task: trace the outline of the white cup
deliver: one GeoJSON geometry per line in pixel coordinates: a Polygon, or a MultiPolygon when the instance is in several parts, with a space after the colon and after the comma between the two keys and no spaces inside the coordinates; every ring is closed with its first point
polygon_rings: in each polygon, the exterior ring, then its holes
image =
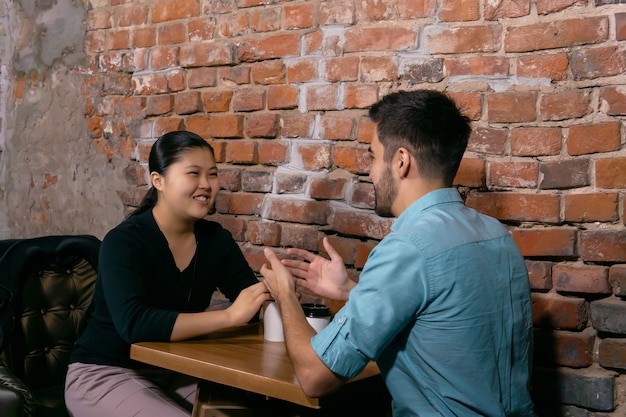
{"type": "Polygon", "coordinates": [[[268,341],[279,342],[284,342],[284,336],[281,313],[278,304],[272,301],[268,303],[265,307],[263,315],[263,319],[264,339],[268,341]]]}
{"type": "Polygon", "coordinates": [[[310,303],[303,303],[302,306],[306,319],[313,328],[318,332],[328,325],[330,321],[331,317],[331,310],[326,306],[322,304],[310,303]]]}

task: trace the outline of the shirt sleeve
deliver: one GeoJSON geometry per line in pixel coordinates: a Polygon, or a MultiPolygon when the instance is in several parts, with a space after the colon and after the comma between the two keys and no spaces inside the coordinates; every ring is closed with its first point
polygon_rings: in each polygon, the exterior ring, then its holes
{"type": "Polygon", "coordinates": [[[371,253],[356,285],[343,308],[336,314],[331,323],[312,338],[312,345],[320,359],[336,374],[348,378],[358,375],[371,360],[376,360],[384,349],[414,320],[427,303],[431,286],[425,274],[425,260],[407,236],[392,234],[383,239],[371,253]]]}
{"type": "Polygon", "coordinates": [[[104,238],[101,248],[99,259],[99,273],[108,310],[116,330],[121,337],[128,343],[133,343],[143,341],[169,341],[178,312],[159,309],[151,307],[148,302],[148,294],[145,277],[146,273],[145,265],[147,246],[136,236],[128,230],[115,229],[104,238]]]}

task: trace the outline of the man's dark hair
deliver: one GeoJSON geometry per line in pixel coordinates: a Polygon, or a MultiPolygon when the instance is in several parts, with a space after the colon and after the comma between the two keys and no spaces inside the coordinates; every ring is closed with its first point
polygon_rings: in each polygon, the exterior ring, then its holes
{"type": "Polygon", "coordinates": [[[471,130],[469,119],[463,115],[452,100],[446,95],[434,90],[396,91],[384,97],[370,108],[369,116],[377,125],[378,138],[384,148],[384,160],[388,162],[399,148],[404,147],[415,157],[421,176],[430,179],[442,179],[447,186],[451,186],[466,148],[471,130]]]}

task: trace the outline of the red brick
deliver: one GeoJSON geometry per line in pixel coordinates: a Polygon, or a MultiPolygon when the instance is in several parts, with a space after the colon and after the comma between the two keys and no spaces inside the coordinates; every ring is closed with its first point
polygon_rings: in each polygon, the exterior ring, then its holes
{"type": "Polygon", "coordinates": [[[456,76],[471,75],[475,76],[488,75],[509,75],[509,62],[507,58],[496,56],[470,56],[468,57],[458,57],[448,58],[444,61],[448,76],[456,76]]]}
{"type": "Polygon", "coordinates": [[[215,66],[235,64],[234,47],[232,43],[220,41],[208,41],[210,42],[196,43],[180,47],[180,65],[184,67],[192,67],[215,66]]]}
{"type": "Polygon", "coordinates": [[[398,79],[398,69],[395,56],[377,56],[367,57],[361,57],[360,72],[360,79],[362,82],[369,83],[392,81],[398,79]]]}
{"type": "Polygon", "coordinates": [[[90,53],[95,53],[102,52],[105,48],[106,40],[107,36],[105,31],[101,30],[96,31],[88,32],[85,35],[84,45],[85,43],[85,52],[90,53]]]}
{"type": "MultiPolygon", "coordinates": [[[[355,256],[358,240],[351,238],[341,237],[336,235],[332,235],[327,237],[329,242],[337,252],[342,259],[345,265],[353,265],[353,260],[355,256]]],[[[322,245],[319,250],[323,252],[323,256],[328,257],[322,245]]]]}
{"type": "Polygon", "coordinates": [[[371,143],[371,139],[374,132],[376,128],[376,124],[369,119],[369,117],[364,117],[359,121],[358,128],[358,141],[364,143],[371,143]]]}
{"type": "Polygon", "coordinates": [[[375,193],[373,184],[365,182],[358,182],[353,184],[352,191],[353,192],[349,193],[350,197],[348,203],[353,207],[368,209],[375,209],[375,193]]]}
{"type": "Polygon", "coordinates": [[[178,130],[185,130],[185,124],[183,118],[173,117],[162,117],[155,120],[154,129],[154,136],[158,137],[168,132],[178,130]]]}
{"type": "Polygon", "coordinates": [[[226,84],[232,83],[240,85],[250,83],[250,66],[236,66],[238,67],[219,68],[219,79],[226,84]]]}
{"type": "Polygon", "coordinates": [[[227,90],[220,90],[218,91],[211,91],[203,93],[202,97],[205,111],[208,113],[213,112],[225,112],[229,111],[233,93],[227,90]]]}
{"type": "Polygon", "coordinates": [[[186,114],[190,114],[198,112],[202,110],[202,103],[201,98],[199,92],[182,92],[174,95],[174,112],[181,115],[186,114]]]}
{"type": "Polygon", "coordinates": [[[281,237],[281,241],[280,243],[281,247],[293,247],[313,251],[317,250],[319,237],[321,232],[318,231],[316,227],[306,225],[284,224],[282,226],[281,237]]]}
{"type": "MultiPolygon", "coordinates": [[[[227,167],[219,169],[218,174],[219,183],[221,189],[230,191],[235,192],[241,190],[241,176],[242,168],[236,167],[227,167]]],[[[189,129],[191,131],[196,132],[195,130],[189,129]]]]}
{"type": "Polygon", "coordinates": [[[349,55],[347,56],[335,57],[329,58],[323,61],[324,70],[324,74],[323,78],[331,82],[348,81],[355,81],[358,79],[360,58],[358,55],[349,55]]]}
{"type": "Polygon", "coordinates": [[[626,300],[613,296],[595,300],[591,302],[590,311],[591,320],[594,328],[600,332],[610,333],[622,335],[626,334],[626,320],[623,319],[626,317],[626,300]]]}
{"type": "Polygon", "coordinates": [[[504,18],[512,18],[526,16],[530,13],[530,2],[523,0],[497,0],[493,1],[487,2],[485,6],[484,15],[486,20],[496,20],[504,18]]]}
{"type": "Polygon", "coordinates": [[[141,27],[137,28],[133,28],[131,35],[132,36],[131,45],[134,48],[146,48],[154,46],[156,43],[156,32],[155,28],[151,27],[141,27]]]}
{"type": "Polygon", "coordinates": [[[160,95],[156,96],[152,96],[148,97],[147,101],[146,116],[152,116],[163,115],[168,113],[172,111],[172,107],[173,101],[171,95],[160,95]]]}
{"type": "Polygon", "coordinates": [[[209,138],[211,135],[210,122],[210,118],[207,116],[193,116],[187,118],[187,129],[205,138],[209,138]]]}
{"type": "Polygon", "coordinates": [[[106,9],[97,9],[95,10],[91,10],[87,12],[87,20],[86,25],[88,29],[92,31],[98,29],[108,29],[112,27],[112,20],[111,11],[106,9]]]}
{"type": "Polygon", "coordinates": [[[537,290],[550,290],[552,287],[552,277],[551,273],[553,264],[552,262],[526,260],[526,266],[528,273],[530,288],[537,290]]]}
{"type": "Polygon", "coordinates": [[[279,172],[274,175],[275,180],[274,182],[275,184],[273,188],[274,192],[278,194],[304,194],[304,188],[307,184],[307,176],[301,173],[285,172],[279,172]]]}
{"type": "Polygon", "coordinates": [[[304,169],[309,170],[319,170],[329,168],[331,165],[331,146],[327,144],[299,144],[297,149],[300,155],[304,169]]]}
{"type": "Polygon", "coordinates": [[[613,289],[613,293],[617,296],[622,297],[626,296],[626,264],[620,265],[612,265],[609,270],[609,281],[613,289]]]}
{"type": "Polygon", "coordinates": [[[158,45],[165,45],[181,43],[186,41],[186,31],[187,25],[182,22],[176,22],[174,23],[166,24],[158,27],[157,33],[158,37],[158,45]]]}
{"type": "Polygon", "coordinates": [[[105,43],[105,49],[109,50],[128,49],[130,42],[130,34],[129,30],[114,30],[116,31],[111,31],[106,34],[105,43]]]}
{"type": "Polygon", "coordinates": [[[269,110],[288,109],[292,109],[297,107],[298,103],[298,87],[291,85],[277,85],[275,86],[270,86],[267,93],[267,106],[269,110]]]}
{"type": "Polygon", "coordinates": [[[546,223],[558,223],[560,219],[559,216],[560,207],[559,202],[559,196],[548,194],[523,194],[508,192],[487,192],[483,193],[470,193],[467,198],[466,204],[480,212],[488,215],[503,221],[532,221],[546,223]]]}
{"type": "Polygon", "coordinates": [[[583,261],[592,262],[626,262],[626,232],[623,228],[618,230],[585,230],[580,233],[580,245],[581,257],[583,261]]]}
{"type": "Polygon", "coordinates": [[[620,189],[626,188],[626,158],[611,158],[609,159],[601,159],[595,161],[595,172],[596,176],[595,180],[596,186],[600,188],[613,189],[615,188],[620,189]]]}
{"type": "Polygon", "coordinates": [[[491,128],[484,128],[478,127],[473,129],[469,139],[467,149],[468,151],[491,154],[499,155],[503,154],[506,141],[506,130],[491,128]]]}
{"type": "Polygon", "coordinates": [[[501,123],[529,122],[536,120],[536,108],[537,92],[513,92],[495,93],[487,95],[488,119],[490,122],[501,123]]]}
{"type": "Polygon", "coordinates": [[[200,7],[197,0],[177,0],[175,1],[163,1],[154,3],[152,7],[152,23],[157,23],[177,19],[181,19],[200,16],[200,7]]]}
{"type": "Polygon", "coordinates": [[[197,88],[208,87],[212,87],[216,86],[217,82],[217,73],[215,68],[195,68],[187,71],[187,83],[188,87],[192,89],[197,88]]]}
{"type": "Polygon", "coordinates": [[[598,361],[600,365],[606,368],[626,370],[626,339],[617,339],[607,338],[600,341],[598,352],[598,361]]]}
{"type": "Polygon", "coordinates": [[[553,279],[553,285],[556,290],[562,292],[594,294],[611,294],[612,290],[609,284],[608,277],[608,267],[593,265],[582,265],[558,264],[553,267],[552,275],[553,279]]]}
{"type": "Polygon", "coordinates": [[[578,90],[562,91],[542,95],[539,104],[539,109],[542,120],[547,121],[563,120],[567,119],[580,118],[592,112],[592,107],[591,102],[592,98],[589,90],[577,89],[578,90]]]}
{"type": "Polygon", "coordinates": [[[620,41],[622,40],[626,40],[626,13],[615,13],[616,33],[616,40],[620,41]]]}
{"type": "Polygon", "coordinates": [[[314,32],[310,32],[302,36],[302,46],[304,54],[307,55],[320,51],[322,44],[324,40],[324,35],[322,31],[316,31],[314,32]]]}
{"type": "Polygon", "coordinates": [[[618,220],[619,216],[618,201],[618,193],[586,193],[584,194],[569,194],[564,196],[564,220],[567,222],[613,222],[618,220]]]}
{"type": "Polygon", "coordinates": [[[174,69],[176,70],[168,71],[165,75],[169,91],[173,92],[178,91],[182,91],[185,87],[185,83],[184,72],[179,69],[174,69]]]}
{"type": "Polygon", "coordinates": [[[261,142],[258,146],[258,158],[260,164],[269,165],[278,165],[286,162],[287,152],[287,147],[285,144],[272,141],[268,142],[261,142]]]}
{"type": "Polygon", "coordinates": [[[604,47],[588,49],[575,50],[570,53],[570,69],[575,80],[591,79],[601,77],[606,77],[621,74],[626,64],[626,53],[614,46],[609,47],[604,47]]]}
{"type": "Polygon", "coordinates": [[[264,198],[264,194],[252,193],[228,193],[228,214],[249,215],[260,215],[264,198]]]}
{"type": "Polygon", "coordinates": [[[328,203],[326,202],[291,198],[289,199],[284,196],[277,198],[270,197],[267,201],[267,218],[272,220],[292,222],[306,224],[315,224],[322,225],[327,223],[328,209],[328,203]]]}
{"type": "Polygon", "coordinates": [[[398,26],[372,27],[362,27],[359,26],[347,29],[344,33],[345,40],[344,45],[344,52],[396,51],[403,50],[415,47],[417,35],[415,31],[411,28],[406,28],[398,26]]]}
{"type": "Polygon", "coordinates": [[[449,54],[479,52],[493,52],[497,49],[496,46],[497,36],[491,26],[479,26],[471,27],[466,26],[462,27],[455,27],[448,29],[439,29],[433,30],[425,35],[427,44],[428,53],[435,54],[449,54]]]}
{"type": "Polygon", "coordinates": [[[564,53],[552,53],[548,54],[535,54],[518,57],[517,72],[517,77],[538,78],[547,78],[553,81],[559,81],[567,79],[567,71],[569,63],[568,56],[564,53]]]}
{"type": "Polygon", "coordinates": [[[253,221],[248,223],[247,234],[247,238],[250,243],[257,245],[274,246],[280,246],[281,229],[280,225],[274,222],[260,221],[253,221]]]}
{"type": "Polygon", "coordinates": [[[215,20],[211,17],[205,17],[207,18],[196,19],[187,21],[187,25],[188,39],[191,42],[199,42],[214,39],[214,34],[216,29],[216,25],[215,20]]]}
{"type": "Polygon", "coordinates": [[[331,116],[323,115],[320,119],[320,132],[319,134],[322,139],[339,140],[348,140],[353,138],[354,132],[354,120],[349,117],[331,116]]]}
{"type": "Polygon", "coordinates": [[[320,110],[337,110],[337,103],[339,94],[337,85],[318,85],[316,86],[308,86],[306,89],[306,97],[307,109],[311,111],[320,110]]]}
{"type": "Polygon", "coordinates": [[[141,113],[145,110],[146,106],[146,97],[140,97],[136,96],[134,97],[130,97],[116,98],[113,103],[115,110],[115,115],[129,116],[133,116],[141,113]]]}
{"type": "Polygon", "coordinates": [[[482,96],[480,93],[466,92],[451,92],[447,94],[455,103],[461,112],[462,113],[471,120],[480,120],[482,113],[482,96]]]}
{"type": "Polygon", "coordinates": [[[238,57],[241,62],[250,62],[276,58],[282,58],[286,56],[299,56],[300,35],[293,33],[283,33],[262,38],[258,36],[246,39],[238,44],[238,57]]]}
{"type": "Polygon", "coordinates": [[[255,84],[262,84],[266,85],[271,84],[283,84],[286,80],[286,69],[282,60],[273,60],[271,61],[266,61],[252,64],[251,69],[251,77],[255,84]]]}
{"type": "Polygon", "coordinates": [[[349,84],[345,86],[343,108],[346,109],[363,109],[368,108],[378,101],[378,84],[375,83],[371,84],[362,84],[349,84]]]}
{"type": "Polygon", "coordinates": [[[256,142],[240,140],[228,142],[226,149],[226,162],[238,164],[256,164],[258,161],[258,156],[256,142]]]}
{"type": "Polygon", "coordinates": [[[607,107],[606,113],[609,115],[626,115],[626,89],[622,86],[608,86],[600,88],[600,97],[601,107],[607,107]]]}
{"type": "Polygon", "coordinates": [[[248,15],[249,27],[253,32],[265,32],[276,31],[280,29],[281,23],[280,15],[281,9],[276,7],[272,8],[266,8],[256,9],[250,10],[248,15]]]}
{"type": "Polygon", "coordinates": [[[536,5],[538,14],[548,14],[560,11],[569,7],[573,5],[586,5],[588,1],[584,0],[539,0],[536,5]]]}
{"type": "Polygon", "coordinates": [[[357,147],[347,146],[336,146],[334,150],[333,159],[336,166],[338,167],[357,174],[365,174],[369,173],[372,161],[370,153],[365,149],[357,147]]]}
{"type": "Polygon", "coordinates": [[[239,138],[243,137],[243,123],[244,119],[242,115],[222,114],[217,114],[211,116],[211,136],[221,138],[239,138]]]}
{"type": "Polygon", "coordinates": [[[520,250],[523,256],[528,257],[540,256],[549,257],[571,257],[577,255],[576,246],[576,230],[564,226],[559,228],[518,229],[512,231],[512,235],[520,250]]]}
{"type": "Polygon", "coordinates": [[[255,138],[273,138],[279,135],[280,129],[279,125],[280,121],[280,115],[273,113],[253,113],[245,117],[245,133],[248,137],[255,138]]]}
{"type": "Polygon", "coordinates": [[[589,318],[589,304],[582,298],[561,296],[553,293],[544,294],[536,293],[532,293],[531,296],[533,323],[535,327],[560,329],[567,330],[581,330],[585,328],[589,318]]]}
{"type": "Polygon", "coordinates": [[[435,12],[435,8],[437,5],[435,0],[423,0],[419,1],[411,0],[396,0],[394,1],[398,19],[405,20],[431,16],[435,12]]]}
{"type": "Polygon", "coordinates": [[[556,127],[520,127],[511,130],[511,155],[518,156],[538,156],[557,155],[561,153],[562,143],[561,129],[556,127]]]}
{"type": "Polygon", "coordinates": [[[303,29],[312,27],[314,23],[315,9],[315,4],[297,4],[295,5],[285,5],[283,9],[284,11],[284,29],[303,29]]]}
{"type": "Polygon", "coordinates": [[[443,0],[438,11],[437,16],[441,22],[471,21],[478,20],[480,16],[479,0],[443,0]]]}
{"type": "Polygon", "coordinates": [[[287,65],[287,77],[290,83],[298,83],[311,81],[318,78],[317,69],[318,58],[310,58],[306,57],[291,61],[287,65]]]}
{"type": "Polygon", "coordinates": [[[243,88],[235,90],[232,102],[233,111],[237,112],[242,111],[249,111],[262,110],[265,105],[265,90],[260,88],[243,88]]]}
{"type": "Polygon", "coordinates": [[[539,166],[540,186],[541,189],[563,189],[578,188],[590,185],[589,173],[590,167],[589,160],[585,159],[573,159],[575,160],[551,161],[542,161],[539,166]]]}
{"type": "Polygon", "coordinates": [[[343,199],[347,183],[347,178],[338,178],[334,179],[328,178],[312,178],[310,186],[310,197],[319,200],[332,200],[343,199]]]}
{"type": "Polygon", "coordinates": [[[345,235],[364,237],[375,239],[381,239],[389,233],[393,220],[388,218],[383,218],[379,217],[374,214],[368,214],[360,212],[347,210],[336,210],[333,219],[332,230],[345,235]]]}
{"type": "Polygon", "coordinates": [[[242,190],[248,192],[271,192],[273,187],[272,183],[273,174],[272,170],[264,169],[247,169],[242,171],[241,176],[241,180],[242,190]]]}
{"type": "Polygon", "coordinates": [[[609,122],[600,124],[586,125],[579,125],[570,127],[566,144],[569,155],[577,155],[616,151],[619,149],[621,136],[619,122],[609,122]]]}
{"type": "Polygon", "coordinates": [[[148,15],[148,6],[130,6],[119,8],[117,11],[118,18],[117,22],[119,27],[136,26],[142,25],[147,23],[148,15]]]}
{"type": "Polygon", "coordinates": [[[312,134],[314,122],[314,118],[312,114],[301,114],[298,110],[290,113],[282,112],[282,135],[285,137],[294,137],[309,138],[312,134]]]}
{"type": "Polygon", "coordinates": [[[178,66],[178,48],[164,47],[158,47],[156,48],[152,48],[150,56],[150,68],[154,70],[158,70],[178,66]]]}
{"type": "Polygon", "coordinates": [[[485,185],[486,174],[485,167],[485,161],[481,159],[463,158],[453,182],[453,185],[458,186],[465,186],[475,188],[483,188],[485,185]]]}
{"type": "Polygon", "coordinates": [[[146,49],[134,49],[124,55],[125,61],[124,66],[124,70],[129,73],[133,73],[141,71],[148,69],[148,57],[149,55],[146,49]]]}
{"type": "Polygon", "coordinates": [[[217,30],[216,30],[218,34],[225,38],[233,37],[243,35],[249,33],[248,22],[248,16],[247,12],[241,11],[242,12],[230,13],[228,19],[220,19],[218,22],[217,30]]]}
{"type": "Polygon", "coordinates": [[[488,166],[488,186],[509,187],[534,188],[538,185],[539,163],[535,162],[490,162],[488,166]]]}
{"type": "Polygon", "coordinates": [[[599,43],[608,39],[609,25],[607,17],[589,17],[587,18],[563,20],[547,22],[509,28],[504,39],[504,44],[505,52],[532,52],[540,50],[568,47],[576,45],[599,43]]]}
{"type": "Polygon", "coordinates": [[[377,243],[378,242],[373,242],[361,242],[357,244],[356,252],[354,259],[354,268],[363,268],[371,251],[373,250],[377,243]]]}
{"type": "Polygon", "coordinates": [[[355,23],[355,17],[354,2],[351,0],[335,0],[331,2],[321,2],[319,6],[318,19],[319,26],[326,25],[338,24],[343,25],[351,25],[355,23]]]}
{"type": "Polygon", "coordinates": [[[589,367],[593,362],[594,345],[596,337],[596,333],[591,327],[579,332],[561,331],[540,331],[535,333],[534,344],[534,363],[541,365],[556,365],[574,368],[589,367]]]}

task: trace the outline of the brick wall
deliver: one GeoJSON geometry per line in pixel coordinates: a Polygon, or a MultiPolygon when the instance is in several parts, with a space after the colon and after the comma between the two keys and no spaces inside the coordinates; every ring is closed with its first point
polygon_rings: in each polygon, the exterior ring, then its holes
{"type": "Polygon", "coordinates": [[[85,43],[90,62],[83,88],[87,121],[95,153],[132,162],[120,174],[136,191],[119,194],[127,208],[136,205],[146,190],[146,161],[151,142],[164,132],[175,129],[190,129],[210,140],[217,151],[222,189],[215,218],[232,232],[255,270],[261,266],[263,246],[319,249],[321,236],[329,236],[356,277],[373,247],[389,230],[391,222],[373,214],[373,189],[367,175],[370,164],[367,149],[373,125],[365,117],[367,108],[385,93],[399,89],[428,88],[447,91],[473,120],[474,133],[455,182],[469,205],[506,223],[527,260],[537,332],[533,389],[539,415],[626,416],[626,219],[624,206],[626,185],[626,76],[626,7],[621,0],[335,0],[331,1],[245,0],[92,0],[85,43]]]}

